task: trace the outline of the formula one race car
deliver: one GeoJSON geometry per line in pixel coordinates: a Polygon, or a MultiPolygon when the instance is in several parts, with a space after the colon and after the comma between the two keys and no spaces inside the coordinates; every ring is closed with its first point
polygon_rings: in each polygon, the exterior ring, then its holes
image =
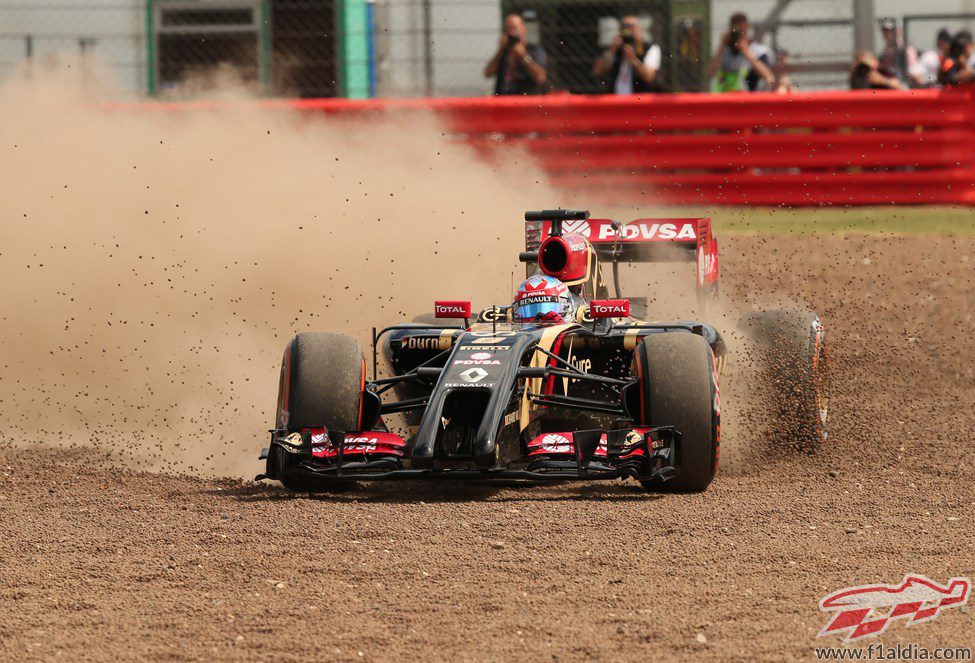
{"type": "MultiPolygon", "coordinates": [[[[645,298],[625,298],[620,291],[620,263],[671,261],[696,263],[698,303],[706,307],[717,295],[718,257],[709,219],[641,219],[627,224],[590,218],[584,211],[554,210],[526,213],[526,279],[510,306],[491,306],[473,316],[470,301],[435,301],[433,316],[373,331],[371,372],[356,339],[331,333],[299,333],[286,347],[281,368],[276,420],[261,479],[275,479],[295,491],[327,490],[363,480],[442,479],[557,481],[633,478],[649,490],[702,491],[711,483],[717,468],[720,434],[719,379],[727,344],[715,328],[702,322],[641,322],[645,298]],[[402,412],[404,436],[391,431],[385,419],[402,412]],[[613,298],[602,273],[605,263],[612,264],[613,298]],[[390,376],[379,376],[379,345],[390,376]]],[[[825,331],[814,314],[779,311],[751,316],[749,325],[758,338],[777,339],[772,359],[779,402],[797,424],[795,434],[813,446],[825,440],[828,397],[828,356],[825,331]]]]}

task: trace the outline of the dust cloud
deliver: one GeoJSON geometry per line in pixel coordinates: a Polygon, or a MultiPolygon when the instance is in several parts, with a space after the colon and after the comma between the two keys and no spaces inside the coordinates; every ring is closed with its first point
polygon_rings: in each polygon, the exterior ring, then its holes
{"type": "MultiPolygon", "coordinates": [[[[476,307],[509,300],[523,238],[521,221],[523,210],[586,204],[539,182],[538,169],[523,155],[489,166],[470,149],[447,138],[433,117],[388,115],[350,120],[259,106],[226,73],[193,86],[216,103],[185,109],[156,105],[112,105],[123,97],[102,77],[61,62],[0,85],[0,208],[3,220],[0,238],[0,410],[4,420],[2,444],[47,445],[127,468],[250,477],[260,469],[256,457],[272,419],[281,349],[294,333],[310,330],[350,333],[368,349],[369,328],[407,320],[430,309],[435,298],[471,299],[476,307]]],[[[730,469],[752,454],[745,438],[763,425],[747,339],[733,333],[742,308],[753,309],[756,302],[725,302],[711,320],[730,342],[731,390],[722,384],[725,445],[721,464],[730,469]]],[[[623,293],[646,292],[649,319],[688,319],[695,306],[693,263],[647,271],[647,264],[623,268],[623,293]]]]}
{"type": "Polygon", "coordinates": [[[499,169],[483,164],[470,149],[446,139],[432,118],[411,117],[408,126],[391,115],[367,122],[338,120],[235,102],[239,94],[213,91],[225,103],[199,111],[113,107],[102,102],[118,99],[107,85],[94,85],[63,65],[0,86],[1,179],[0,302],[0,403],[5,444],[55,446],[133,468],[234,476],[253,475],[272,415],[280,354],[289,336],[308,329],[355,334],[365,346],[371,326],[398,322],[431,309],[434,298],[472,299],[479,306],[507,300],[523,235],[521,216],[525,209],[556,206],[562,201],[519,161],[499,169]]]}

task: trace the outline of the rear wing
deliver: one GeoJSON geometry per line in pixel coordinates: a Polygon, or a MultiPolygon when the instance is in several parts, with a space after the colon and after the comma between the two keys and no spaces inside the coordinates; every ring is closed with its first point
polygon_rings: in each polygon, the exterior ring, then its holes
{"type": "Polygon", "coordinates": [[[697,287],[708,291],[716,289],[718,276],[718,245],[712,231],[710,218],[645,218],[623,223],[607,219],[588,219],[576,217],[557,221],[533,219],[526,222],[526,253],[537,253],[543,241],[553,235],[580,235],[586,239],[601,262],[697,262],[697,287]]]}

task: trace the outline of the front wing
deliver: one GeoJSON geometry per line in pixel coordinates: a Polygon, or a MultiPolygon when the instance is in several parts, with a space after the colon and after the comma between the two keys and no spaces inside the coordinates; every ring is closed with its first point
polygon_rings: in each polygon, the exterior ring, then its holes
{"type": "MultiPolygon", "coordinates": [[[[279,447],[296,460],[286,471],[307,477],[339,481],[373,481],[407,479],[520,480],[528,481],[603,480],[630,478],[645,482],[664,483],[678,474],[680,461],[680,432],[673,427],[641,428],[610,431],[594,430],[548,433],[538,436],[528,444],[529,453],[522,461],[503,467],[480,469],[435,466],[431,468],[411,468],[407,459],[408,442],[393,433],[375,432],[346,434],[322,429],[306,429],[299,433],[272,431],[271,447],[262,450],[261,459],[267,459],[273,447],[279,447]]],[[[255,480],[282,478],[261,473],[255,480]]]]}

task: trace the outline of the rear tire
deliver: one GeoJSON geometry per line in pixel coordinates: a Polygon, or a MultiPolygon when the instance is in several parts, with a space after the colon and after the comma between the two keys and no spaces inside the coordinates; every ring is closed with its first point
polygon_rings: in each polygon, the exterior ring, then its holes
{"type": "Polygon", "coordinates": [[[776,417],[775,435],[783,444],[805,451],[814,451],[824,445],[828,438],[829,374],[829,358],[826,332],[816,314],[806,311],[774,310],[749,314],[742,321],[745,332],[756,340],[763,352],[764,366],[772,391],[771,397],[773,413],[776,417]]]}
{"type": "Polygon", "coordinates": [[[719,416],[717,394],[717,382],[713,353],[704,338],[695,334],[679,332],[651,333],[639,344],[634,354],[634,372],[640,382],[642,415],[640,423],[651,426],[673,426],[681,432],[680,458],[677,476],[659,486],[648,482],[642,482],[646,489],[670,492],[697,492],[705,490],[714,478],[719,450],[719,416]]]}
{"type": "MultiPolygon", "coordinates": [[[[361,425],[362,394],[365,378],[365,364],[361,348],[356,340],[344,335],[327,333],[300,333],[290,342],[285,351],[280,377],[276,427],[284,429],[325,428],[330,431],[359,432],[361,425]]],[[[279,479],[286,488],[302,492],[347,486],[349,484],[311,478],[290,472],[303,458],[275,446],[273,459],[279,479]]]]}

